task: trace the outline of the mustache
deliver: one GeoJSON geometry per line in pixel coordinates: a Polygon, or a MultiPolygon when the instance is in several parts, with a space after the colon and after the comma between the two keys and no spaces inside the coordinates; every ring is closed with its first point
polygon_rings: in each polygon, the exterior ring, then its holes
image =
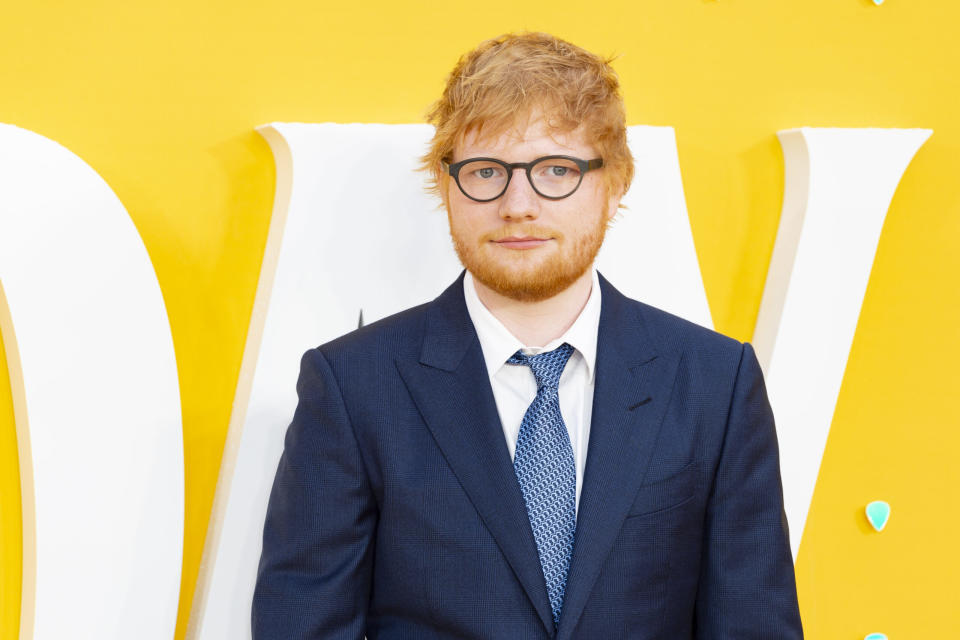
{"type": "Polygon", "coordinates": [[[563,234],[554,229],[539,225],[526,224],[524,225],[504,227],[495,231],[484,235],[482,239],[485,241],[500,241],[509,237],[523,237],[552,238],[563,239],[563,234]]]}

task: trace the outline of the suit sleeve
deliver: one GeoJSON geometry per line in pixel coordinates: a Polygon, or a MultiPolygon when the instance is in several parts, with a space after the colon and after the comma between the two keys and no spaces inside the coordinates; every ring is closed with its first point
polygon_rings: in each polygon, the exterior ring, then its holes
{"type": "Polygon", "coordinates": [[[752,346],[747,342],[743,347],[732,396],[722,448],[706,513],[704,544],[695,616],[696,640],[802,640],[803,636],[797,600],[794,568],[783,501],[777,440],[773,415],[767,396],[762,373],[752,346]]]}
{"type": "Polygon", "coordinates": [[[372,578],[373,550],[378,511],[358,444],[330,364],[317,348],[303,354],[297,388],[299,401],[287,433],[269,501],[263,533],[263,546],[252,605],[253,640],[328,640],[339,639],[361,640],[364,636],[372,578]]]}

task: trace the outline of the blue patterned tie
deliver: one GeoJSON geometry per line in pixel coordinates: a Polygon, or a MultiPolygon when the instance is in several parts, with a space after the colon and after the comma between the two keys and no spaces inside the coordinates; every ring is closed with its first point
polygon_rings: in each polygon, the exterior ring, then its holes
{"type": "Polygon", "coordinates": [[[575,514],[576,470],[569,434],[559,409],[558,385],[563,369],[575,349],[567,342],[554,350],[530,356],[518,351],[506,361],[511,364],[523,364],[531,367],[538,386],[537,394],[525,414],[520,427],[514,460],[514,468],[523,495],[542,567],[552,611],[554,622],[559,623],[574,540],[575,514]]]}

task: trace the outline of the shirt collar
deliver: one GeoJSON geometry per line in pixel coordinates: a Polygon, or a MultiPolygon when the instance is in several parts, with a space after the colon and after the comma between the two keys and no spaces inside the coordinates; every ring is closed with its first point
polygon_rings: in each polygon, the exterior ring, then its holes
{"type": "Polygon", "coordinates": [[[601,305],[601,293],[596,269],[591,267],[592,283],[590,294],[586,303],[577,318],[564,334],[541,347],[527,347],[517,338],[490,312],[477,295],[472,274],[466,270],[463,281],[464,296],[468,312],[476,330],[482,349],[489,376],[492,378],[515,352],[522,349],[527,355],[553,350],[566,341],[580,353],[587,365],[587,379],[593,381],[597,347],[597,342],[601,305]]]}

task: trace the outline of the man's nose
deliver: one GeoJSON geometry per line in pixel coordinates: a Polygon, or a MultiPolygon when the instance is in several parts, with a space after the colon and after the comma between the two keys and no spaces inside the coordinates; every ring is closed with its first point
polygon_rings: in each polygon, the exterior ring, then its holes
{"type": "Polygon", "coordinates": [[[499,212],[501,217],[505,219],[523,218],[532,219],[539,216],[540,198],[533,189],[527,177],[525,170],[518,168],[513,170],[512,176],[505,193],[501,196],[499,212]]]}

